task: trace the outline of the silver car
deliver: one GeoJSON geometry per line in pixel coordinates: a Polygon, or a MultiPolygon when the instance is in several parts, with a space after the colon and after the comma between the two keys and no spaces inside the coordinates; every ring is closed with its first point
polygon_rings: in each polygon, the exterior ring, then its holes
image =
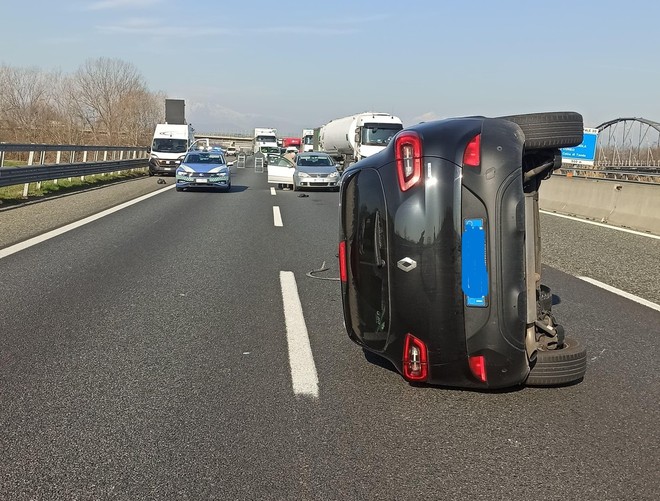
{"type": "Polygon", "coordinates": [[[303,188],[329,188],[338,191],[339,187],[339,173],[334,160],[328,154],[316,152],[305,152],[297,155],[296,160],[296,166],[293,175],[294,190],[299,190],[303,188]]]}

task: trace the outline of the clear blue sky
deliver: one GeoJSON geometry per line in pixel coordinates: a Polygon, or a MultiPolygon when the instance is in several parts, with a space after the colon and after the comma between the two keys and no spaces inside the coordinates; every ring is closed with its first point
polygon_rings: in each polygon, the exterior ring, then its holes
{"type": "Polygon", "coordinates": [[[87,58],[113,57],[135,64],[152,90],[186,100],[187,119],[202,131],[246,131],[255,126],[275,126],[286,134],[322,124],[334,118],[366,110],[390,112],[401,117],[407,126],[428,119],[477,114],[490,116],[538,111],[572,110],[582,112],[589,127],[620,116],[635,116],[660,121],[660,3],[656,0],[552,0],[397,1],[393,0],[272,1],[150,0],[37,0],[22,2],[6,0],[0,8],[0,63],[73,73],[87,58]]]}

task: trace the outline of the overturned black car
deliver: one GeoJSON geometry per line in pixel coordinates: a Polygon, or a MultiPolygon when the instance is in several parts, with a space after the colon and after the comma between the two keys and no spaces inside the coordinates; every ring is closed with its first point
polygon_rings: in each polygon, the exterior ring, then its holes
{"type": "Polygon", "coordinates": [[[521,385],[560,385],[582,380],[586,369],[586,349],[577,340],[567,336],[552,314],[552,294],[541,282],[538,188],[561,164],[560,148],[581,144],[583,132],[582,116],[572,112],[553,112],[493,118],[467,117],[422,123],[399,132],[386,149],[351,166],[342,174],[340,200],[341,229],[339,251],[342,298],[345,323],[349,337],[367,351],[387,358],[408,381],[469,388],[497,388],[521,385]]]}

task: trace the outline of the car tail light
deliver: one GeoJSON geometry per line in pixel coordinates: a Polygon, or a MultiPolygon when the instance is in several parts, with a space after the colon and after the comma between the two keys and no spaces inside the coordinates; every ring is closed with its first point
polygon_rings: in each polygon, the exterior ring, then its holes
{"type": "Polygon", "coordinates": [[[346,241],[341,241],[339,244],[339,252],[338,250],[339,258],[339,262],[340,278],[341,282],[346,283],[347,281],[347,273],[346,250],[346,241]]]}
{"type": "Polygon", "coordinates": [[[482,355],[478,355],[474,356],[469,356],[469,363],[470,369],[473,375],[478,379],[483,382],[487,382],[486,368],[485,363],[485,357],[482,355]]]}
{"type": "Polygon", "coordinates": [[[403,374],[406,379],[410,381],[425,381],[428,376],[428,362],[426,345],[420,340],[408,333],[405,338],[403,362],[403,374]]]}
{"type": "Polygon", "coordinates": [[[397,170],[398,180],[401,191],[406,191],[420,181],[422,173],[422,148],[421,139],[416,132],[409,131],[401,133],[395,137],[395,155],[397,170]]]}
{"type": "Polygon", "coordinates": [[[480,165],[480,134],[478,134],[469,142],[464,152],[463,159],[463,165],[475,167],[480,165]]]}

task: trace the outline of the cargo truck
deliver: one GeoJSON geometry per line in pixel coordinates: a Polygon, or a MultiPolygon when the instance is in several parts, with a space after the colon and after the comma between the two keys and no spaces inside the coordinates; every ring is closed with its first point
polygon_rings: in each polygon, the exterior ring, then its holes
{"type": "Polygon", "coordinates": [[[329,154],[343,162],[344,167],[381,151],[387,146],[396,133],[403,129],[402,120],[397,117],[386,113],[367,112],[333,120],[321,127],[319,134],[319,142],[320,150],[329,154]]]}

